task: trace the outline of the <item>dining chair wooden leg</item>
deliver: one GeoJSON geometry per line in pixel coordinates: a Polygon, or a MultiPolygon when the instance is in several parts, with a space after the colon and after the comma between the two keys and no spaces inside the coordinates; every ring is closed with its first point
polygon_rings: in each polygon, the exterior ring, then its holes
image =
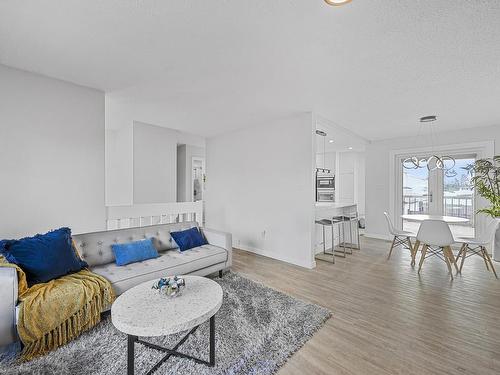
{"type": "Polygon", "coordinates": [[[416,261],[415,261],[418,251],[420,245],[420,241],[417,239],[415,242],[412,253],[412,260],[411,265],[414,266],[416,261]]]}
{"type": "MultiPolygon", "coordinates": [[[[445,260],[448,259],[446,260],[450,261],[450,253],[449,255],[448,247],[446,246],[444,247],[441,248],[441,249],[444,256],[445,260]]],[[[450,264],[451,266],[451,261],[450,264]]]]}
{"type": "Polygon", "coordinates": [[[461,247],[456,257],[455,261],[458,262],[458,261],[461,256],[464,249],[466,245],[465,243],[462,243],[461,247]]]}
{"type": "Polygon", "coordinates": [[[445,248],[447,253],[449,262],[453,264],[457,273],[459,273],[459,270],[454,256],[452,251],[451,246],[448,246],[445,248]]]}
{"type": "Polygon", "coordinates": [[[467,244],[463,244],[461,251],[461,263],[459,269],[460,274],[461,272],[464,264],[464,260],[465,261],[468,248],[468,246],[467,244]]]}
{"type": "Polygon", "coordinates": [[[412,258],[413,260],[413,245],[412,245],[410,237],[406,237],[406,240],[408,244],[410,252],[412,258]]]}
{"type": "Polygon", "coordinates": [[[451,278],[453,281],[453,275],[451,266],[450,262],[449,255],[448,251],[446,247],[443,247],[442,249],[443,253],[443,257],[447,266],[451,278]]]}
{"type": "Polygon", "coordinates": [[[452,250],[450,246],[449,250],[450,254],[450,260],[454,265],[455,271],[456,269],[457,275],[460,272],[454,255],[452,250]]]}
{"type": "Polygon", "coordinates": [[[397,236],[394,236],[391,246],[387,259],[389,260],[393,250],[395,242],[397,238],[397,236]]]}
{"type": "Polygon", "coordinates": [[[487,259],[485,253],[485,249],[482,245],[480,248],[481,255],[485,263],[486,267],[486,268],[489,272],[489,267],[487,259]]]}
{"type": "Polygon", "coordinates": [[[498,279],[498,276],[495,269],[490,256],[489,255],[486,249],[486,248],[483,247],[484,251],[484,253],[487,259],[494,274],[497,279],[498,279]]]}
{"type": "Polygon", "coordinates": [[[426,254],[428,245],[426,244],[424,244],[422,248],[420,261],[419,264],[418,273],[420,273],[422,267],[426,254]]]}

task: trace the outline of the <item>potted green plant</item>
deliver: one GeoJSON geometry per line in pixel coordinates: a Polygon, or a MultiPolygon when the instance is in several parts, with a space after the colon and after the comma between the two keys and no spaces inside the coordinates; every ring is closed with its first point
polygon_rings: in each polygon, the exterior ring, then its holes
{"type": "MultiPolygon", "coordinates": [[[[484,198],[490,203],[489,207],[481,208],[476,212],[486,214],[500,221],[500,155],[497,155],[490,159],[477,159],[474,163],[467,166],[466,168],[471,175],[471,183],[479,195],[484,198]]],[[[498,228],[495,238],[495,260],[500,261],[500,234],[498,228]]]]}

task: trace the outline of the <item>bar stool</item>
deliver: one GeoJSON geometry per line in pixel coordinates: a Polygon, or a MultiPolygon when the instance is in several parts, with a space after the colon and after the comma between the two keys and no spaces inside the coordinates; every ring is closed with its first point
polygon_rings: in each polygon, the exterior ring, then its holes
{"type": "MultiPolygon", "coordinates": [[[[316,220],[315,223],[322,226],[323,244],[323,253],[325,254],[332,255],[332,263],[335,263],[335,256],[339,256],[346,257],[346,251],[345,242],[343,247],[343,251],[335,250],[335,228],[341,221],[333,219],[322,219],[320,220],[316,220]],[[332,253],[327,252],[326,245],[326,238],[325,227],[331,227],[332,231],[332,248],[331,246],[332,253]],[[337,252],[343,253],[343,255],[334,254],[337,252]]],[[[339,239],[340,237],[340,226],[339,228],[339,239]]],[[[320,261],[324,259],[318,258],[320,261]]]]}
{"type": "MultiPolygon", "coordinates": [[[[350,255],[353,249],[360,250],[360,242],[359,223],[359,219],[358,212],[356,211],[354,212],[348,213],[344,215],[338,216],[333,217],[333,219],[344,223],[349,222],[349,237],[350,243],[349,241],[350,255]],[[353,239],[353,224],[355,224],[357,240],[357,244],[358,245],[354,246],[353,239]]],[[[345,229],[342,223],[342,232],[343,236],[342,237],[344,248],[345,246],[345,229]]],[[[340,232],[339,235],[340,237],[340,232]]]]}

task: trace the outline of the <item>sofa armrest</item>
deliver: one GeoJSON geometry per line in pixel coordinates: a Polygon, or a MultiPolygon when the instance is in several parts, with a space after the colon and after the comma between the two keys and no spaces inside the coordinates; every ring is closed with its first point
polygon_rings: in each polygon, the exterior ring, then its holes
{"type": "Polygon", "coordinates": [[[205,228],[201,228],[202,231],[209,244],[223,248],[226,250],[228,255],[226,265],[228,268],[232,266],[232,234],[224,232],[205,228]]]}
{"type": "Polygon", "coordinates": [[[18,282],[16,269],[11,267],[0,267],[0,346],[8,345],[13,342],[17,341],[17,337],[15,321],[16,308],[18,297],[18,282]]]}

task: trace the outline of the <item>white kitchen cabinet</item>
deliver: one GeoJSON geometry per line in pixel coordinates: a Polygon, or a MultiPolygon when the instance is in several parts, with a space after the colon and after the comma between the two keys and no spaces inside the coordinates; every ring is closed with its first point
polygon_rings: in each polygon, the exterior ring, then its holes
{"type": "Polygon", "coordinates": [[[321,168],[330,169],[332,174],[335,174],[336,162],[336,152],[326,152],[325,154],[321,153],[317,153],[316,156],[316,166],[317,168],[321,168]]]}

